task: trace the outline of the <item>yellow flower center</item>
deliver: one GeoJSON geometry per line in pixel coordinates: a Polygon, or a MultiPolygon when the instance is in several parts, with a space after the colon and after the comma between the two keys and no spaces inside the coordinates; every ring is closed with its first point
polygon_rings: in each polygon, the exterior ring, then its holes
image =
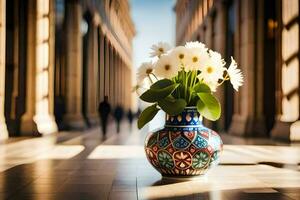
{"type": "Polygon", "coordinates": [[[152,73],[153,70],[150,68],[146,70],[146,74],[148,74],[152,73]]]}
{"type": "Polygon", "coordinates": [[[168,64],[166,65],[165,66],[165,70],[167,70],[167,71],[172,67],[168,64]]]}
{"type": "Polygon", "coordinates": [[[192,58],[192,60],[193,62],[197,62],[198,60],[198,56],[197,58],[196,56],[192,58]]]}
{"type": "Polygon", "coordinates": [[[213,72],[213,68],[210,66],[208,67],[207,67],[206,71],[208,72],[206,73],[210,73],[209,74],[213,72]]]}
{"type": "Polygon", "coordinates": [[[184,58],[184,54],[179,54],[179,59],[183,59],[184,58]]]}
{"type": "Polygon", "coordinates": [[[162,48],[157,49],[162,53],[164,52],[164,49],[162,48]]]}

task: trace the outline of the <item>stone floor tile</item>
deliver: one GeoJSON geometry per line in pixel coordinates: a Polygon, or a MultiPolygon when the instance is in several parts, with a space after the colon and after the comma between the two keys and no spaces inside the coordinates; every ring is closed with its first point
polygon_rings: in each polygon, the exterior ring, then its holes
{"type": "Polygon", "coordinates": [[[192,199],[233,200],[272,199],[277,200],[300,199],[300,172],[297,167],[290,168],[300,164],[300,146],[289,146],[268,141],[264,143],[260,140],[235,138],[231,136],[224,136],[225,143],[222,158],[220,165],[212,169],[205,175],[192,180],[185,180],[181,181],[163,178],[147,161],[143,148],[144,133],[138,133],[135,129],[132,134],[124,131],[118,135],[112,135],[105,140],[101,140],[98,129],[92,129],[82,133],[78,132],[73,135],[64,133],[42,138],[28,138],[5,144],[0,146],[1,153],[0,180],[0,199],[34,199],[48,200],[53,199],[57,200],[86,199],[90,200],[123,199],[129,200],[134,199],[156,199],[187,200],[192,199]],[[83,147],[82,152],[77,149],[83,147]],[[60,149],[63,155],[59,155],[60,149]]]}
{"type": "Polygon", "coordinates": [[[136,192],[130,191],[115,191],[110,193],[109,200],[137,200],[137,196],[136,192]]]}

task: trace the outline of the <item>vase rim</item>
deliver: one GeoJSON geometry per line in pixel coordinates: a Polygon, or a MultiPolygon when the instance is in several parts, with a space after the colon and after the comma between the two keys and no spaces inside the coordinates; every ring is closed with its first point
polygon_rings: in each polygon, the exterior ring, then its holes
{"type": "Polygon", "coordinates": [[[165,127],[168,128],[179,130],[179,129],[183,130],[184,129],[190,130],[191,129],[198,129],[202,127],[203,125],[202,123],[203,119],[201,115],[195,106],[188,106],[190,107],[185,107],[185,108],[181,113],[177,115],[171,116],[167,114],[165,120],[165,127]]]}

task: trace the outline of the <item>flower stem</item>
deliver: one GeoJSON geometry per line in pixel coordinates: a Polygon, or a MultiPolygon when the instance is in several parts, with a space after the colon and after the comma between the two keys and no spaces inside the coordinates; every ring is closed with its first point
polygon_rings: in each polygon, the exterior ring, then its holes
{"type": "Polygon", "coordinates": [[[219,87],[221,85],[226,81],[230,79],[228,75],[228,73],[218,85],[219,87]]]}
{"type": "Polygon", "coordinates": [[[188,83],[189,73],[185,73],[185,99],[187,99],[187,94],[188,90],[187,92],[188,89],[188,85],[187,87],[188,83]]]}
{"type": "MultiPolygon", "coordinates": [[[[190,87],[190,90],[193,90],[191,88],[193,88],[196,82],[197,78],[196,74],[197,76],[197,71],[192,71],[191,74],[192,72],[191,77],[191,83],[189,89],[190,87]]],[[[188,101],[188,103],[190,103],[192,96],[192,92],[190,91],[188,101]]]]}
{"type": "Polygon", "coordinates": [[[152,79],[151,78],[150,74],[147,75],[152,85],[154,83],[152,79]]]}
{"type": "Polygon", "coordinates": [[[155,77],[156,80],[158,80],[157,76],[153,73],[150,73],[151,75],[155,77]]]}

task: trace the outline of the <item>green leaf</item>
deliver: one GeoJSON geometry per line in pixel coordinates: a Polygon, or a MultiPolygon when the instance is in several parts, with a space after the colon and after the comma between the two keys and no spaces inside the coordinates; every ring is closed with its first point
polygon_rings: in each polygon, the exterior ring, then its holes
{"type": "Polygon", "coordinates": [[[200,98],[197,103],[197,109],[203,117],[204,117],[210,120],[214,121],[220,118],[221,112],[221,107],[219,102],[212,94],[208,93],[198,93],[199,98],[200,98]]]}
{"type": "Polygon", "coordinates": [[[162,89],[169,86],[174,84],[174,82],[168,79],[164,79],[160,80],[156,82],[149,87],[152,89],[162,89]]]}
{"type": "Polygon", "coordinates": [[[203,83],[199,83],[201,82],[197,83],[194,87],[195,88],[193,88],[196,93],[211,93],[211,91],[208,85],[207,85],[203,83]]]}
{"type": "Polygon", "coordinates": [[[167,114],[172,115],[177,115],[181,113],[184,109],[185,108],[187,103],[186,102],[184,99],[175,99],[171,96],[166,97],[166,98],[159,101],[158,104],[164,112],[165,111],[167,114]]]}
{"type": "Polygon", "coordinates": [[[140,100],[141,98],[142,100],[150,103],[157,102],[165,98],[171,94],[179,85],[180,84],[172,84],[172,85],[165,87],[161,89],[153,89],[151,88],[149,89],[140,96],[140,100]]]}
{"type": "Polygon", "coordinates": [[[189,103],[190,104],[186,106],[195,106],[196,105],[198,100],[199,100],[199,98],[197,94],[198,93],[192,93],[192,95],[191,99],[189,103]]]}
{"type": "Polygon", "coordinates": [[[138,122],[138,128],[140,129],[146,124],[150,121],[152,120],[159,110],[156,106],[156,104],[154,104],[150,106],[143,110],[144,111],[140,114],[137,124],[138,122]]]}

